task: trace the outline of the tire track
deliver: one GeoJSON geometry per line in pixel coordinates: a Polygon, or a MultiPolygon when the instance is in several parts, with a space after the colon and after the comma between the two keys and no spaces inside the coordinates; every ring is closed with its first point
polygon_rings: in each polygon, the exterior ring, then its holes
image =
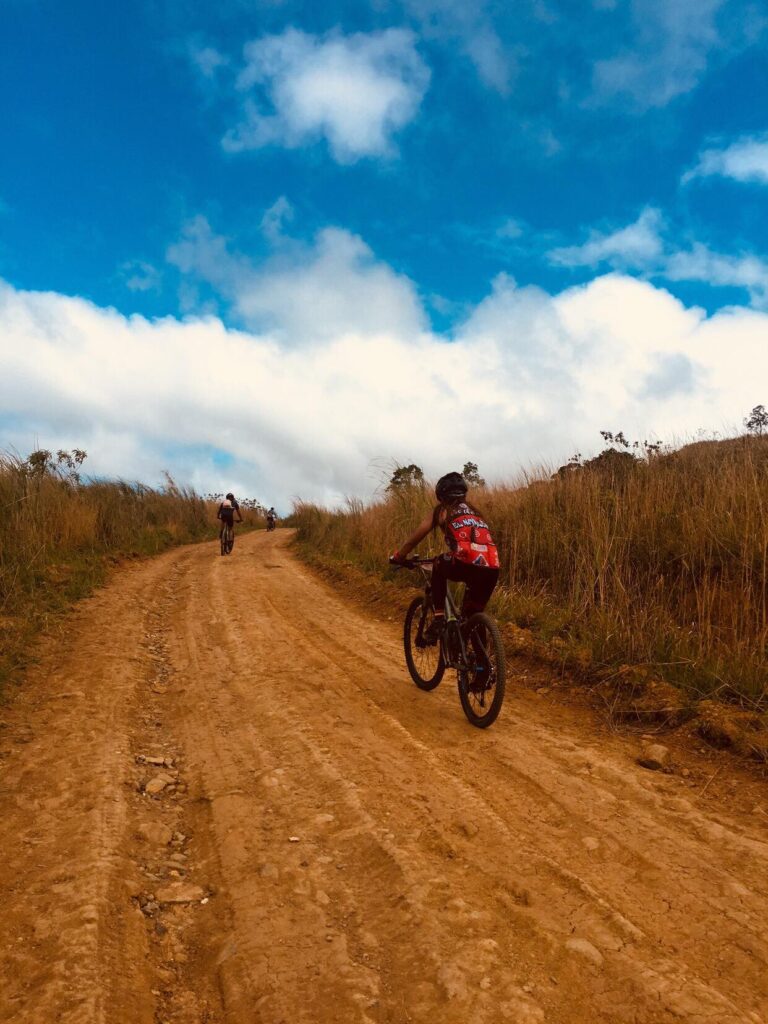
{"type": "Polygon", "coordinates": [[[739,1024],[768,1021],[768,838],[755,819],[687,798],[675,779],[639,774],[620,739],[600,743],[558,712],[509,694],[504,715],[488,735],[466,725],[450,678],[431,695],[409,684],[398,632],[367,621],[295,562],[279,532],[239,537],[232,557],[218,557],[215,544],[183,549],[127,571],[73,616],[70,640],[48,649],[0,731],[0,882],[0,1022],[86,1024],[384,1024],[497,1024],[662,1024],[682,1021],[739,1024]],[[188,887],[195,898],[179,903],[164,898],[188,887]],[[167,779],[153,796],[149,792],[154,774],[167,779]]]}

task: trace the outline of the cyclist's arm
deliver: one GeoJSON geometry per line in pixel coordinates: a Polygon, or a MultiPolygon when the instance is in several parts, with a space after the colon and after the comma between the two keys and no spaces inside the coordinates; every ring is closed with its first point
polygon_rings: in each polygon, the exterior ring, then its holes
{"type": "Polygon", "coordinates": [[[405,558],[432,530],[434,526],[434,515],[431,511],[428,516],[422,521],[416,529],[399,548],[397,553],[400,558],[405,558]]]}

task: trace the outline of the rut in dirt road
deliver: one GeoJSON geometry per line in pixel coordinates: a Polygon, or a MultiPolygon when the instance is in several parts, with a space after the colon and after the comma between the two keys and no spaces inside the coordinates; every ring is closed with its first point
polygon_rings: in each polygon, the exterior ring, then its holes
{"type": "Polygon", "coordinates": [[[453,1024],[707,1021],[716,1024],[768,1021],[768,841],[759,817],[726,812],[693,797],[680,778],[638,770],[622,739],[598,740],[586,724],[515,691],[513,672],[502,717],[487,734],[465,722],[450,676],[432,693],[419,692],[406,675],[398,623],[382,627],[352,609],[294,560],[286,531],[238,537],[232,557],[220,558],[213,544],[186,548],[127,570],[72,615],[66,641],[48,644],[0,728],[0,1020],[31,1024],[281,1024],[441,1022],[453,1024]]]}

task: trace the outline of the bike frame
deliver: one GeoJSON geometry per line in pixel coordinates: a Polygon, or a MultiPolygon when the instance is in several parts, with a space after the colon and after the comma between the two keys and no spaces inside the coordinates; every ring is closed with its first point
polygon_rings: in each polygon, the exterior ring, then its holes
{"type": "Polygon", "coordinates": [[[233,544],[234,538],[234,526],[224,521],[220,538],[220,539],[223,544],[228,545],[233,544]]]}
{"type": "MultiPolygon", "coordinates": [[[[442,655],[447,668],[464,669],[468,667],[467,651],[461,627],[463,619],[452,597],[449,586],[446,593],[445,606],[445,628],[440,639],[442,655]],[[454,642],[458,657],[453,657],[448,641],[450,637],[454,642]]],[[[431,575],[434,563],[434,559],[418,559],[411,564],[422,573],[425,584],[425,599],[431,604],[431,575]]]]}

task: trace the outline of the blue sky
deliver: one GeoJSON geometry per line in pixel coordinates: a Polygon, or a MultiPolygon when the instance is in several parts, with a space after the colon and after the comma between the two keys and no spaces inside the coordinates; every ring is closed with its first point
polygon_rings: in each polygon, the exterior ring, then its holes
{"type": "Polygon", "coordinates": [[[599,427],[651,433],[729,429],[755,403],[768,400],[754,381],[765,378],[765,311],[768,304],[768,17],[764,5],[736,0],[533,0],[511,4],[489,0],[379,0],[315,4],[276,0],[139,0],[131,4],[6,0],[0,50],[4,143],[0,153],[0,256],[7,365],[0,418],[10,444],[77,442],[89,445],[96,468],[156,479],[163,465],[205,487],[225,484],[224,471],[244,490],[325,497],[370,491],[377,459],[399,458],[442,470],[439,423],[445,401],[468,423],[462,452],[501,476],[534,459],[562,459],[596,435],[599,409],[618,419],[599,427]],[[167,377],[133,359],[132,339],[149,332],[167,377]],[[231,344],[249,373],[231,389],[215,358],[231,344]],[[462,359],[477,362],[501,390],[461,386],[462,359]],[[752,386],[730,385],[718,360],[737,351],[752,386]],[[66,352],[76,375],[102,398],[48,371],[66,352]],[[269,360],[281,353],[304,371],[292,387],[269,360]],[[319,443],[317,421],[295,422],[303,409],[345,436],[319,443]],[[423,390],[398,389],[410,370],[421,375],[423,390]],[[623,308],[646,326],[642,339],[620,315],[623,308]],[[17,348],[36,352],[34,367],[22,365],[17,348]],[[81,338],[83,316],[96,335],[92,345],[81,338]],[[277,388],[301,391],[275,406],[277,388]],[[364,412],[374,405],[379,414],[374,429],[364,412]],[[116,415],[121,402],[142,414],[116,415]]]}

